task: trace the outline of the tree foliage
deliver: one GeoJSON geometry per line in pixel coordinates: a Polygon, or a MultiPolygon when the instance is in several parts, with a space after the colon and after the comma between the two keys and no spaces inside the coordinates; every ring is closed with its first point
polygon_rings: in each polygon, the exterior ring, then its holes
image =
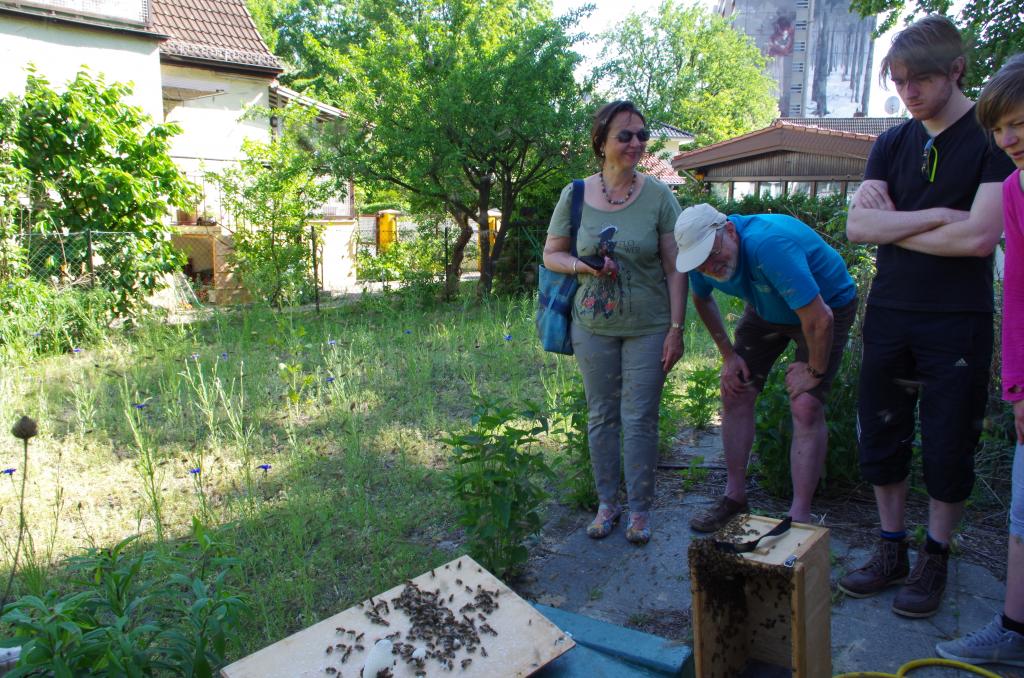
{"type": "Polygon", "coordinates": [[[122,83],[106,84],[101,76],[94,78],[86,71],[81,72],[59,93],[51,88],[47,79],[29,70],[24,97],[6,105],[18,110],[11,137],[16,148],[4,157],[28,182],[26,228],[38,233],[97,231],[124,235],[96,241],[93,258],[104,263],[104,282],[118,294],[114,312],[127,317],[140,310],[143,297],[159,286],[161,275],[180,265],[180,254],[172,248],[165,220],[170,205],[183,206],[193,201],[196,188],[183,176],[169,155],[170,138],[181,131],[176,124],[153,124],[141,109],[124,102],[133,89],[122,83]]]}
{"type": "MultiPolygon", "coordinates": [[[[209,173],[206,178],[221,189],[223,205],[234,218],[233,257],[246,288],[255,296],[278,307],[303,301],[317,284],[312,260],[314,243],[319,234],[319,227],[311,227],[311,219],[328,198],[345,195],[344,179],[325,171],[323,135],[314,110],[292,103],[286,109],[273,111],[281,120],[279,138],[266,142],[247,140],[243,142],[243,158],[237,167],[230,167],[218,173],[209,173]]],[[[269,115],[269,111],[256,111],[254,115],[269,115]]]]}
{"type": "MultiPolygon", "coordinates": [[[[1024,21],[1024,13],[1018,3],[1001,0],[968,0],[958,17],[951,17],[961,30],[967,45],[968,70],[964,81],[965,91],[972,95],[976,94],[989,76],[1001,67],[1011,55],[1024,52],[1024,32],[1020,29],[1024,21]]],[[[902,15],[909,22],[923,14],[933,13],[947,15],[953,4],[951,0],[851,0],[851,9],[863,16],[876,15],[882,17],[877,32],[882,33],[895,26],[902,15]]]]}
{"type": "Polygon", "coordinates": [[[578,60],[563,23],[552,19],[546,4],[532,0],[430,0],[415,3],[378,1],[329,3],[318,0],[298,0],[284,20],[291,22],[281,35],[278,53],[296,64],[295,87],[305,87],[337,105],[350,115],[345,133],[336,140],[335,168],[350,174],[363,185],[397,187],[408,193],[413,211],[450,214],[459,228],[446,269],[447,291],[453,292],[466,245],[472,236],[471,218],[486,232],[488,209],[498,208],[503,212],[493,251],[483,236],[484,262],[480,284],[482,294],[490,290],[493,266],[513,225],[521,194],[542,185],[565,181],[567,169],[586,147],[582,93],[572,74],[578,60]]]}
{"type": "Polygon", "coordinates": [[[765,69],[766,59],[750,38],[733,29],[729,21],[701,7],[686,7],[677,0],[664,0],[656,13],[634,12],[612,29],[602,35],[602,64],[595,73],[611,90],[614,96],[633,100],[649,119],[660,120],[695,133],[697,144],[708,144],[738,135],[766,125],[778,114],[774,82],[765,69]]]}

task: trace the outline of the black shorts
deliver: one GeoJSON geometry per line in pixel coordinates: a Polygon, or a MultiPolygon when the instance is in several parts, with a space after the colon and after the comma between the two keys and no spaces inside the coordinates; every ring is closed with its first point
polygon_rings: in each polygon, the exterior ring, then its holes
{"type": "MultiPolygon", "coordinates": [[[[734,333],[734,350],[744,361],[750,371],[752,385],[760,392],[774,364],[792,340],[796,345],[796,361],[807,362],[809,355],[809,350],[800,325],[770,323],[759,316],[751,306],[747,305],[734,333]]],[[[833,310],[833,339],[828,364],[821,382],[808,392],[824,404],[833,380],[840,366],[851,328],[856,316],[857,302],[856,297],[851,303],[833,310]]]]}
{"type": "Polygon", "coordinates": [[[865,316],[863,361],[861,366],[858,405],[858,434],[862,477],[874,485],[887,485],[904,480],[909,474],[915,430],[915,408],[919,409],[924,479],[929,497],[951,504],[967,500],[974,483],[974,454],[981,433],[986,404],[993,345],[993,319],[990,313],[956,313],[912,312],[869,306],[865,316]]]}

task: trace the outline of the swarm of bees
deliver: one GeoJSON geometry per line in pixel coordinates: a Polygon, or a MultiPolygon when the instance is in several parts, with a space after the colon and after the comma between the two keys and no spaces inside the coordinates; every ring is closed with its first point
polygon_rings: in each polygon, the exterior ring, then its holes
{"type": "MultiPolygon", "coordinates": [[[[357,605],[371,623],[384,627],[390,626],[387,616],[394,610],[401,610],[409,618],[410,626],[408,632],[395,631],[382,637],[392,642],[392,653],[414,669],[417,676],[426,676],[428,663],[432,660],[445,670],[451,671],[458,667],[465,671],[472,663],[474,653],[486,658],[487,654],[481,639],[481,633],[497,637],[498,633],[486,620],[499,606],[500,589],[488,590],[479,585],[474,590],[458,579],[457,584],[474,597],[455,612],[446,605],[454,600],[454,594],[444,596],[439,589],[423,589],[408,580],[400,595],[388,601],[371,597],[368,601],[357,605]],[[467,655],[457,660],[459,651],[467,655]]],[[[345,664],[353,651],[361,651],[364,633],[338,626],[335,631],[343,640],[325,647],[325,654],[340,658],[341,664],[345,664]]],[[[338,666],[328,666],[324,672],[336,677],[342,675],[338,666]]],[[[365,676],[361,678],[386,678],[379,674],[375,677],[365,676]]]]}

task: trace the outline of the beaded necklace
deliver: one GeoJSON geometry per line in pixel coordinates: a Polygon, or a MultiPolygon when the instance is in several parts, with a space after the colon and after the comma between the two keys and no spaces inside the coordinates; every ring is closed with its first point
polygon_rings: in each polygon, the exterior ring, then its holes
{"type": "Polygon", "coordinates": [[[603,171],[599,172],[600,183],[602,192],[608,203],[612,205],[620,205],[624,204],[629,200],[633,193],[636,185],[637,172],[634,170],[632,174],[632,179],[626,196],[620,200],[614,200],[609,194],[603,176],[603,171]]]}

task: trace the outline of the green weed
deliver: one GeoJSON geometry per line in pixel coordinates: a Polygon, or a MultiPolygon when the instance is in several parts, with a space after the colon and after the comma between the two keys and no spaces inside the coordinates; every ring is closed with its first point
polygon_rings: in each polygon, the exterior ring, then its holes
{"type": "Polygon", "coordinates": [[[457,507],[458,523],[465,527],[470,553],[499,577],[515,572],[528,559],[528,551],[523,543],[526,538],[539,532],[542,526],[541,512],[547,495],[542,483],[553,480],[554,474],[537,449],[540,435],[548,431],[547,420],[536,407],[528,405],[522,410],[499,405],[480,399],[476,405],[470,430],[444,439],[453,451],[449,485],[452,503],[457,507]]]}

